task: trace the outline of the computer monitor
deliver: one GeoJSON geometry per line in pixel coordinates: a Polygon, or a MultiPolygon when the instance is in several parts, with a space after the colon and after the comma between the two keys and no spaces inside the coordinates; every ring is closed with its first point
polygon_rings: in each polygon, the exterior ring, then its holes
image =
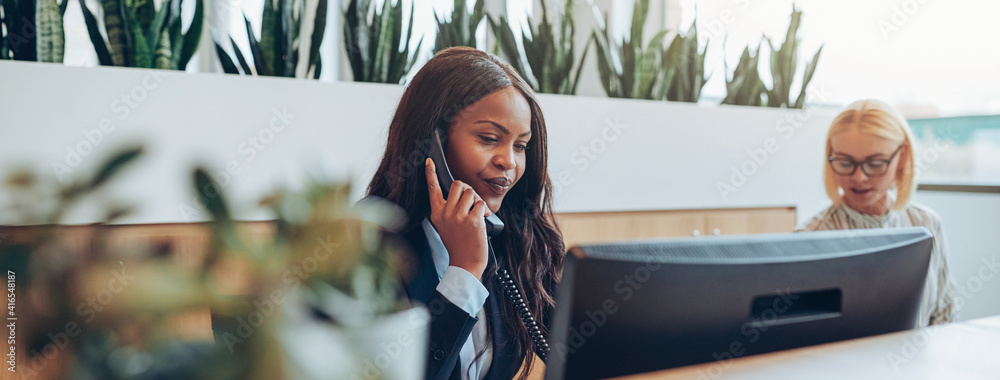
{"type": "Polygon", "coordinates": [[[702,237],[577,246],[569,250],[554,312],[546,379],[594,379],[634,374],[904,330],[915,328],[931,252],[932,236],[925,228],[851,230],[721,237],[702,237]]]}

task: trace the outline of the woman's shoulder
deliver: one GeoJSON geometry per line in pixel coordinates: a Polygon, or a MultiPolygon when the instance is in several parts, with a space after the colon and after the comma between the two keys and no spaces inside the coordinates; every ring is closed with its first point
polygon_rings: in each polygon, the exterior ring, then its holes
{"type": "Polygon", "coordinates": [[[796,232],[844,229],[840,225],[840,220],[844,217],[842,206],[834,204],[820,211],[807,221],[797,226],[794,230],[796,232]]]}
{"type": "Polygon", "coordinates": [[[916,202],[911,201],[901,211],[902,214],[909,219],[912,225],[917,226],[924,226],[933,231],[940,229],[941,223],[941,218],[934,210],[927,206],[916,202]]]}

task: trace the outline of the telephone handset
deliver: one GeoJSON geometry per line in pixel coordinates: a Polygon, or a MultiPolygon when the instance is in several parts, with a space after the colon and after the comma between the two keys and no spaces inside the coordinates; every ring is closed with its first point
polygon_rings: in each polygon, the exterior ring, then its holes
{"type": "MultiPolygon", "coordinates": [[[[538,325],[513,280],[507,270],[500,268],[490,240],[504,230],[504,225],[494,212],[485,217],[489,259],[493,266],[497,283],[511,301],[534,342],[536,355],[544,362],[549,351],[549,346],[538,325]]],[[[429,155],[435,166],[439,183],[443,196],[447,198],[451,185],[454,181],[446,162],[441,136],[445,133],[440,128],[435,128],[433,136],[434,142],[431,146],[429,155]]]]}
{"type": "MultiPolygon", "coordinates": [[[[429,154],[434,163],[443,197],[447,198],[451,185],[454,181],[446,162],[443,151],[443,146],[440,135],[440,129],[436,127],[434,135],[434,143],[429,154]]],[[[492,212],[489,216],[485,217],[486,227],[486,232],[488,237],[493,237],[499,234],[504,229],[504,223],[492,212]]]]}

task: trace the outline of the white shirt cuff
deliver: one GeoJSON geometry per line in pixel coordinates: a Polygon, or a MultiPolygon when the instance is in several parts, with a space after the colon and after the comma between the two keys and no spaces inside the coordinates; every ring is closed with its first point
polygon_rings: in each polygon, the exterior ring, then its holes
{"type": "Polygon", "coordinates": [[[436,289],[440,293],[449,301],[468,313],[472,316],[477,315],[482,308],[489,293],[483,284],[470,273],[464,269],[454,266],[448,266],[444,272],[440,282],[436,289]]]}

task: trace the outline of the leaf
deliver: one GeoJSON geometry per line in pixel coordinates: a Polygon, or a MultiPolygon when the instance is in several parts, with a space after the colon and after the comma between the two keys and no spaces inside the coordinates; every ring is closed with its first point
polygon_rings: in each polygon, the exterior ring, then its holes
{"type": "Polygon", "coordinates": [[[823,46],[821,46],[814,55],[813,59],[807,63],[803,77],[802,85],[797,99],[793,108],[797,108],[800,109],[804,107],[804,104],[807,93],[807,86],[811,81],[817,65],[823,46]]]}
{"type": "Polygon", "coordinates": [[[143,147],[136,147],[124,150],[105,163],[88,185],[89,189],[95,189],[103,184],[117,172],[143,153],[143,147]]]}
{"type": "MultiPolygon", "coordinates": [[[[145,31],[149,30],[156,13],[154,4],[154,0],[132,0],[139,4],[135,9],[135,17],[141,30],[145,31]]],[[[147,37],[147,41],[152,40],[147,37]]]]}
{"type": "Polygon", "coordinates": [[[110,49],[112,61],[115,66],[132,66],[133,62],[134,54],[126,42],[125,27],[123,19],[123,6],[119,0],[100,0],[104,11],[104,25],[107,33],[110,49]]]}
{"type": "Polygon", "coordinates": [[[203,0],[196,0],[195,8],[195,12],[187,32],[184,35],[179,57],[177,63],[177,70],[185,70],[188,63],[193,55],[197,50],[201,38],[204,19],[204,9],[203,0]]]}
{"type": "Polygon", "coordinates": [[[128,32],[128,38],[129,42],[132,47],[132,57],[133,67],[146,68],[153,68],[153,54],[145,37],[138,17],[136,8],[129,8],[124,11],[124,17],[123,17],[125,28],[128,32]]]}
{"type": "Polygon", "coordinates": [[[147,40],[152,42],[151,48],[155,51],[160,50],[160,42],[163,30],[163,26],[170,12],[170,7],[168,2],[164,2],[156,13],[148,28],[147,35],[147,40]]]}
{"type": "Polygon", "coordinates": [[[589,39],[586,44],[582,55],[579,62],[576,73],[572,82],[570,94],[572,95],[576,95],[580,77],[591,44],[589,39]]]}
{"type": "Polygon", "coordinates": [[[236,66],[232,60],[222,47],[218,41],[215,41],[215,46],[217,55],[219,59],[224,72],[228,74],[239,74],[239,71],[236,66]]]}
{"type": "Polygon", "coordinates": [[[259,44],[262,55],[260,61],[255,54],[255,63],[260,62],[267,68],[267,73],[265,74],[258,70],[258,75],[272,75],[279,76],[283,69],[283,65],[274,65],[279,60],[274,56],[279,55],[280,43],[278,39],[280,33],[281,25],[280,12],[281,8],[275,6],[276,1],[282,0],[264,0],[264,6],[261,20],[261,30],[259,44]]]}
{"type": "Polygon", "coordinates": [[[245,14],[244,19],[249,41],[251,53],[255,64],[256,74],[262,76],[271,75],[267,67],[264,54],[255,37],[254,36],[252,27],[245,14]]]}
{"type": "MultiPolygon", "coordinates": [[[[320,56],[319,50],[322,43],[325,32],[327,11],[328,0],[318,0],[312,35],[310,41],[310,51],[309,49],[307,72],[313,67],[319,66],[320,56]]],[[[318,77],[319,68],[316,71],[316,79],[318,77]]]]}
{"type": "Polygon", "coordinates": [[[107,45],[98,27],[97,21],[96,19],[87,7],[84,0],[79,0],[80,5],[88,31],[89,36],[99,60],[100,64],[104,66],[110,66],[114,64],[107,45]]]}
{"type": "Polygon", "coordinates": [[[208,210],[214,221],[219,222],[231,222],[230,214],[222,194],[219,188],[211,178],[206,170],[202,168],[197,168],[194,172],[194,182],[199,198],[208,210]]]}
{"type": "Polygon", "coordinates": [[[361,38],[359,34],[358,0],[350,0],[347,9],[344,13],[344,48],[351,66],[354,81],[364,81],[364,77],[363,73],[364,63],[362,59],[362,53],[360,45],[361,38]]]}
{"type": "Polygon", "coordinates": [[[253,71],[250,68],[246,60],[244,55],[230,35],[230,40],[231,46],[237,59],[239,64],[243,71],[247,75],[253,75],[253,71]]]}

